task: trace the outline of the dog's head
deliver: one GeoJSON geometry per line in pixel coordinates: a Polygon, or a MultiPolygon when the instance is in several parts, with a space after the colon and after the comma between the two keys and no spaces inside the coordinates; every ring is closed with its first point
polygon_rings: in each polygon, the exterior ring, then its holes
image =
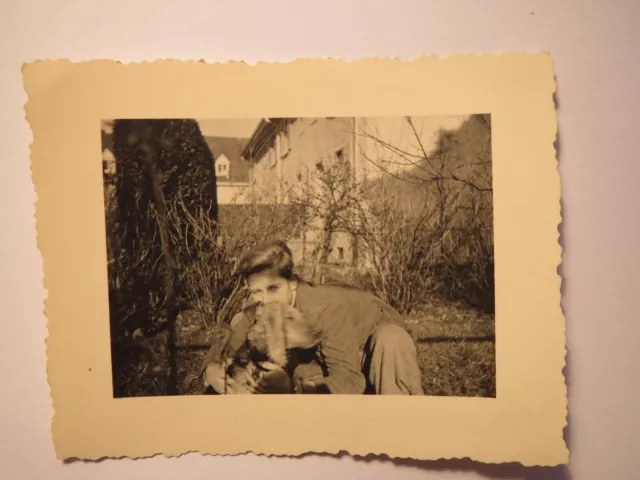
{"type": "Polygon", "coordinates": [[[312,349],[320,343],[321,331],[317,324],[304,317],[300,311],[291,306],[286,306],[276,303],[262,305],[256,311],[256,320],[248,335],[248,339],[253,348],[265,355],[277,365],[283,367],[287,362],[287,350],[302,349],[312,349]]]}

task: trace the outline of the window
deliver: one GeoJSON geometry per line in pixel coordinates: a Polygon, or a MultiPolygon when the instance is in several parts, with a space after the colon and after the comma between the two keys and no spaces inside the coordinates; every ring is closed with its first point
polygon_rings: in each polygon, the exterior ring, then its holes
{"type": "Polygon", "coordinates": [[[344,248],[342,247],[338,247],[338,255],[340,260],[344,260],[344,248]]]}
{"type": "Polygon", "coordinates": [[[349,175],[351,169],[350,160],[350,156],[346,145],[334,150],[333,156],[333,160],[334,164],[339,168],[341,173],[345,175],[349,175]]]}
{"type": "Polygon", "coordinates": [[[298,172],[296,176],[298,180],[300,189],[304,187],[304,184],[309,185],[309,180],[310,174],[309,167],[305,165],[301,165],[298,170],[298,172]]]}
{"type": "Polygon", "coordinates": [[[216,175],[219,176],[226,175],[228,176],[229,165],[226,163],[218,163],[216,166],[216,175]]]}

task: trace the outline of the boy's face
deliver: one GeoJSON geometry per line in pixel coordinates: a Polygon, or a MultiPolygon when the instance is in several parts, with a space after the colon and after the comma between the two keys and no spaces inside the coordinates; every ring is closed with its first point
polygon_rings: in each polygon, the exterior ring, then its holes
{"type": "Polygon", "coordinates": [[[294,286],[293,282],[286,279],[272,272],[266,271],[251,274],[247,279],[247,284],[250,294],[251,303],[256,303],[263,304],[276,302],[285,305],[290,305],[292,300],[294,286]]]}

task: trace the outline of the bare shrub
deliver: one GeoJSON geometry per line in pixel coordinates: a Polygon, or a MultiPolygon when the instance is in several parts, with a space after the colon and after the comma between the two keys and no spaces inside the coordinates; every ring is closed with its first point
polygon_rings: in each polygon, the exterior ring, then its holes
{"type": "Polygon", "coordinates": [[[428,153],[411,118],[406,117],[406,127],[413,139],[412,149],[401,149],[368,130],[358,133],[379,146],[376,158],[364,151],[360,152],[371,164],[384,173],[383,177],[369,184],[364,204],[360,209],[357,233],[365,242],[369,251],[370,268],[368,277],[373,289],[402,312],[409,312],[427,295],[437,294],[455,300],[461,299],[491,312],[494,308],[493,259],[492,168],[490,140],[491,136],[488,116],[470,116],[457,132],[441,132],[434,152],[428,153]]]}
{"type": "Polygon", "coordinates": [[[315,247],[312,252],[309,264],[305,265],[306,275],[318,284],[323,276],[323,267],[326,266],[334,235],[341,233],[353,233],[353,220],[357,212],[358,206],[361,200],[361,185],[354,180],[351,170],[348,164],[334,162],[325,164],[319,165],[317,171],[309,174],[308,182],[302,182],[294,188],[290,188],[288,196],[289,202],[293,209],[298,215],[298,223],[297,228],[304,230],[307,234],[313,233],[315,247]]]}
{"type": "Polygon", "coordinates": [[[181,261],[178,274],[178,280],[181,303],[184,309],[189,309],[198,312],[203,321],[203,326],[210,327],[228,318],[237,307],[237,303],[241,300],[240,284],[237,278],[233,277],[234,264],[219,243],[220,236],[218,224],[205,209],[197,209],[190,213],[185,206],[182,198],[178,197],[167,207],[168,216],[169,233],[174,250],[181,261]]]}
{"type": "Polygon", "coordinates": [[[177,197],[167,208],[171,242],[177,257],[181,259],[179,271],[179,288],[184,308],[197,311],[205,321],[207,327],[230,320],[242,305],[245,295],[239,278],[234,275],[240,257],[247,250],[261,243],[276,239],[287,241],[296,233],[296,215],[291,207],[284,205],[258,203],[260,198],[252,198],[252,203],[232,204],[219,206],[219,222],[214,222],[206,209],[197,209],[193,212],[189,212],[181,198],[177,197]]]}
{"type": "Polygon", "coordinates": [[[255,194],[249,202],[219,206],[219,222],[213,222],[206,210],[186,211],[180,198],[168,205],[168,220],[171,241],[177,256],[181,259],[178,280],[180,297],[184,315],[188,312],[195,313],[196,320],[188,342],[182,346],[179,357],[181,362],[188,362],[191,367],[179,364],[180,374],[178,390],[182,394],[198,393],[200,385],[194,372],[207,349],[212,333],[218,329],[221,323],[228,322],[245,304],[247,293],[240,278],[234,275],[240,257],[247,250],[258,244],[275,239],[287,241],[296,233],[296,215],[292,208],[285,205],[259,203],[261,198],[255,194]]]}
{"type": "Polygon", "coordinates": [[[429,295],[437,290],[437,278],[435,274],[437,250],[433,248],[433,235],[426,227],[432,214],[426,207],[417,215],[412,215],[405,210],[395,208],[393,198],[386,195],[377,195],[367,203],[367,209],[362,208],[356,232],[366,248],[366,261],[363,269],[365,281],[376,294],[402,313],[408,313],[429,295]]]}

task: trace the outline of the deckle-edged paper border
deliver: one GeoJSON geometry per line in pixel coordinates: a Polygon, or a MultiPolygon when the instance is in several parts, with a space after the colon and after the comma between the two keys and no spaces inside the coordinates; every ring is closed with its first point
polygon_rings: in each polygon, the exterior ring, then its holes
{"type": "Polygon", "coordinates": [[[560,185],[555,148],[557,120],[553,98],[555,83],[552,60],[548,54],[507,53],[498,55],[457,55],[445,58],[430,56],[410,61],[371,58],[355,61],[301,59],[290,63],[249,65],[242,63],[211,64],[195,61],[166,60],[129,64],[103,60],[75,63],[65,60],[33,62],[22,67],[27,97],[26,114],[33,131],[32,172],[37,195],[36,212],[38,244],[44,260],[45,312],[48,319],[48,374],[54,410],[52,432],[57,458],[145,457],[160,454],[174,456],[193,451],[209,454],[237,454],[247,452],[272,455],[297,455],[309,452],[376,454],[419,459],[468,458],[487,463],[519,462],[525,465],[554,465],[568,463],[568,450],[563,438],[567,407],[563,368],[565,364],[565,322],[560,305],[560,278],[556,270],[562,259],[557,230],[560,222],[560,185]],[[112,399],[100,120],[114,118],[245,118],[250,117],[447,115],[488,113],[492,115],[495,253],[497,399],[471,398],[368,396],[203,396],[112,399]]]}

